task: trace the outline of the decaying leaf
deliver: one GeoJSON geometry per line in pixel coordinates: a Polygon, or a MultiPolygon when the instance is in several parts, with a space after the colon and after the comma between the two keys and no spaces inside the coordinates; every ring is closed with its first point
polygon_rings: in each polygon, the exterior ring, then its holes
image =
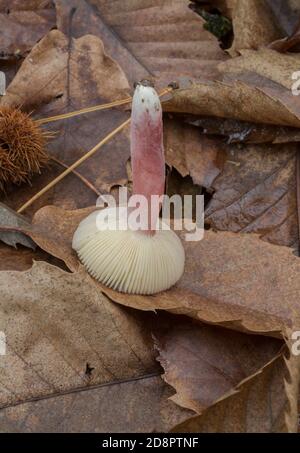
{"type": "MultiPolygon", "coordinates": [[[[179,421],[191,416],[191,412],[179,410],[174,404],[166,401],[170,391],[158,381],[159,369],[154,357],[150,333],[145,329],[146,320],[137,313],[125,310],[112,303],[99,291],[88,276],[82,278],[65,272],[51,265],[39,262],[26,272],[0,271],[1,300],[0,305],[0,329],[6,334],[6,355],[1,357],[0,383],[1,430],[14,431],[25,424],[25,431],[51,430],[53,420],[49,413],[50,409],[58,427],[58,411],[68,412],[72,407],[69,423],[65,422],[58,430],[70,429],[72,418],[78,411],[73,412],[77,403],[79,412],[86,409],[86,404],[95,397],[93,407],[101,416],[101,422],[91,413],[95,429],[105,430],[115,415],[121,400],[124,407],[114,429],[131,430],[146,428],[148,422],[155,430],[169,429],[179,421]],[[137,411],[132,405],[133,401],[145,394],[144,402],[137,411]],[[138,425],[135,417],[138,413],[141,418],[138,425]],[[107,405],[111,408],[106,415],[107,405]],[[37,420],[36,409],[40,414],[37,420]],[[90,393],[84,393],[91,387],[90,393]]],[[[86,425],[79,430],[89,430],[86,425]]]]}
{"type": "Polygon", "coordinates": [[[181,317],[171,317],[169,321],[169,326],[164,331],[160,329],[154,333],[157,349],[159,353],[158,359],[164,369],[163,379],[177,391],[170,399],[181,406],[192,410],[199,414],[218,401],[238,392],[238,387],[243,387],[244,381],[250,379],[259,372],[270,361],[279,355],[282,347],[282,342],[264,337],[246,335],[228,330],[200,324],[181,317]]]}
{"type": "Polygon", "coordinates": [[[55,27],[56,23],[56,14],[52,2],[41,0],[33,2],[23,1],[14,1],[0,0],[0,39],[1,43],[0,58],[14,59],[24,56],[50,29],[55,27]]]}
{"type": "Polygon", "coordinates": [[[259,233],[262,239],[273,243],[293,247],[298,253],[299,247],[299,238],[297,214],[296,183],[296,174],[295,170],[297,145],[288,144],[286,145],[252,145],[242,146],[232,145],[228,147],[228,159],[221,174],[215,179],[212,186],[215,191],[206,211],[206,222],[216,230],[252,233],[259,233]]]}
{"type": "Polygon", "coordinates": [[[286,376],[286,366],[282,357],[277,357],[264,367],[263,372],[258,374],[251,379],[244,383],[240,390],[235,394],[226,399],[222,400],[210,408],[201,415],[190,419],[180,424],[173,429],[174,432],[189,432],[254,433],[295,432],[295,419],[291,423],[285,418],[289,410],[289,402],[286,396],[284,384],[286,376]]]}
{"type": "Polygon", "coordinates": [[[238,385],[234,392],[225,399],[221,399],[200,415],[187,420],[173,429],[174,431],[185,432],[285,432],[297,433],[298,429],[298,408],[300,361],[299,355],[293,353],[292,333],[300,327],[299,310],[294,315],[294,322],[293,327],[285,332],[286,347],[283,354],[277,354],[255,374],[238,385]]]}
{"type": "MultiPolygon", "coordinates": [[[[278,85],[278,90],[279,94],[283,92],[279,87],[285,88],[291,92],[293,81],[292,75],[299,68],[300,58],[299,54],[282,54],[271,49],[262,48],[257,51],[245,49],[247,50],[241,50],[241,56],[237,58],[230,60],[230,63],[225,62],[219,64],[219,68],[228,78],[230,73],[235,80],[244,80],[249,82],[249,84],[256,85],[268,94],[268,93],[276,95],[276,85],[274,85],[273,91],[270,83],[270,88],[268,91],[268,81],[278,85]],[[256,73],[257,80],[251,76],[256,73]],[[259,76],[263,78],[260,86],[259,76]]],[[[293,93],[291,94],[294,98],[293,93]]]]}
{"type": "Polygon", "coordinates": [[[0,273],[1,287],[1,331],[5,333],[7,340],[7,353],[1,360],[1,407],[19,403],[35,397],[43,397],[72,389],[119,380],[135,378],[155,372],[157,368],[153,360],[150,341],[143,332],[142,322],[128,312],[113,304],[91,284],[91,280],[81,276],[67,273],[46,263],[38,262],[27,272],[4,271],[0,273]]]}
{"type": "Polygon", "coordinates": [[[300,105],[297,96],[293,95],[292,89],[294,82],[291,75],[299,69],[299,54],[282,54],[271,49],[264,49],[257,50],[241,50],[241,56],[219,64],[218,68],[223,74],[223,79],[213,82],[184,84],[181,89],[174,92],[173,98],[164,104],[165,109],[169,111],[225,118],[229,118],[256,123],[270,124],[282,126],[300,127],[300,105]]]}
{"type": "Polygon", "coordinates": [[[231,55],[236,55],[242,49],[257,49],[262,46],[267,45],[284,36],[284,31],[281,29],[271,8],[266,0],[236,0],[233,9],[233,18],[234,40],[233,44],[230,50],[231,55]]]}
{"type": "Polygon", "coordinates": [[[10,433],[29,432],[76,433],[123,432],[166,432],[192,415],[191,411],[184,410],[168,399],[172,391],[158,376],[149,375],[141,378],[112,382],[108,385],[101,385],[51,397],[31,402],[27,402],[1,410],[1,431],[10,433]]]}
{"type": "Polygon", "coordinates": [[[221,142],[211,138],[206,137],[200,134],[197,128],[189,126],[178,120],[167,120],[164,124],[164,131],[165,153],[166,161],[169,166],[174,167],[184,177],[188,175],[192,177],[194,184],[206,187],[210,187],[212,183],[222,170],[224,163],[224,148],[221,142]]]}
{"type": "Polygon", "coordinates": [[[47,253],[38,247],[34,250],[23,247],[19,247],[16,249],[2,243],[0,245],[0,270],[11,270],[22,271],[30,269],[32,266],[34,261],[42,261],[47,262],[56,266],[62,269],[67,270],[67,268],[64,263],[64,262],[47,253]]]}
{"type": "Polygon", "coordinates": [[[72,23],[71,32],[74,37],[79,37],[88,32],[100,37],[104,44],[107,53],[117,61],[125,72],[131,84],[136,81],[145,78],[154,77],[160,80],[159,85],[165,85],[184,75],[197,78],[214,78],[216,74],[216,63],[227,58],[215,37],[203,28],[204,20],[188,8],[189,0],[174,0],[170,2],[159,0],[142,0],[135,2],[128,0],[118,0],[110,3],[104,0],[56,0],[58,23],[58,28],[66,33],[69,27],[71,10],[77,8],[72,17],[72,23]]]}
{"type": "MultiPolygon", "coordinates": [[[[22,105],[26,110],[35,107],[35,116],[50,116],[79,108],[116,100],[127,96],[128,84],[125,76],[118,65],[105,54],[102,43],[97,37],[88,35],[69,43],[67,37],[57,30],[53,30],[36,45],[25,60],[13,81],[8,88],[6,96],[1,101],[2,105],[22,105]],[[27,83],[34,76],[35,83],[27,83]]],[[[48,147],[49,154],[57,157],[66,164],[71,164],[99,142],[104,136],[127,118],[128,114],[117,109],[108,111],[96,112],[43,126],[49,130],[54,130],[57,134],[48,147]]],[[[129,145],[126,132],[120,134],[89,160],[81,166],[80,171],[99,191],[108,191],[113,184],[126,182],[126,164],[129,154],[129,145]]],[[[41,206],[50,200],[62,206],[84,206],[95,203],[96,197],[94,193],[88,190],[75,176],[71,175],[58,186],[39,200],[35,207],[41,206]]],[[[18,207],[63,170],[56,166],[52,171],[44,171],[40,178],[36,176],[31,187],[10,190],[9,202],[11,206],[18,207]]]]}
{"type": "MultiPolygon", "coordinates": [[[[0,203],[0,225],[13,228],[14,227],[29,227],[30,223],[25,217],[18,214],[14,211],[2,203],[0,203]]],[[[28,248],[35,249],[35,245],[33,241],[22,233],[17,231],[1,231],[0,236],[0,240],[9,245],[16,247],[17,244],[21,244],[28,248]]]]}
{"type": "MultiPolygon", "coordinates": [[[[290,248],[275,245],[262,241],[257,234],[241,234],[206,231],[203,240],[196,242],[188,242],[182,237],[186,255],[185,273],[177,285],[165,292],[152,296],[129,295],[116,292],[97,283],[98,287],[111,299],[121,304],[142,310],[166,310],[176,314],[184,314],[203,321],[217,324],[239,330],[280,336],[293,322],[296,313],[299,309],[299,284],[300,266],[299,261],[290,248]]],[[[77,272],[79,264],[71,246],[72,236],[80,220],[87,215],[87,210],[65,212],[61,209],[52,206],[39,209],[33,220],[32,230],[26,230],[26,234],[30,235],[38,245],[49,253],[64,261],[71,270],[77,272]],[[60,237],[59,243],[56,237],[60,237]]]]}

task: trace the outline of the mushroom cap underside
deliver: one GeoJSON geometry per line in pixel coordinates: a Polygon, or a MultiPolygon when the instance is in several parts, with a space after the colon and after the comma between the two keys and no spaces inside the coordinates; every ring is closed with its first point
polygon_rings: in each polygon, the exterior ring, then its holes
{"type": "Polygon", "coordinates": [[[174,285],[183,274],[185,258],[184,249],[178,236],[170,229],[158,229],[153,236],[139,231],[115,229],[102,229],[97,218],[99,211],[95,211],[81,222],[74,234],[72,246],[77,253],[80,260],[93,277],[105,285],[121,292],[133,294],[153,294],[167,289],[174,285]]]}

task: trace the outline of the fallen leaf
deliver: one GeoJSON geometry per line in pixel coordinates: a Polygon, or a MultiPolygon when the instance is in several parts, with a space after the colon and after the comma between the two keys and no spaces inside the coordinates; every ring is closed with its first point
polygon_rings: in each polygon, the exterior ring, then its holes
{"type": "Polygon", "coordinates": [[[270,361],[281,354],[282,342],[264,337],[243,334],[186,320],[182,317],[173,317],[166,320],[167,326],[164,330],[160,329],[154,332],[156,347],[159,353],[158,359],[164,370],[163,379],[176,390],[176,394],[171,397],[172,401],[185,408],[190,409],[199,414],[220,400],[224,399],[237,392],[243,387],[245,380],[251,379],[255,375],[270,361]]]}
{"type": "Polygon", "coordinates": [[[29,270],[24,272],[10,271],[0,271],[1,301],[1,313],[0,330],[6,334],[7,353],[1,359],[0,379],[1,383],[0,402],[1,407],[22,403],[33,398],[40,398],[91,385],[108,383],[121,380],[132,379],[157,372],[152,351],[151,342],[144,330],[142,320],[110,302],[107,298],[98,291],[86,274],[70,274],[46,263],[38,262],[29,270]]]}
{"type": "Polygon", "coordinates": [[[0,381],[1,431],[51,431],[54,422],[58,431],[88,430],[105,431],[118,412],[118,420],[113,424],[116,430],[132,431],[169,429],[177,423],[191,416],[192,412],[177,408],[175,404],[167,401],[170,391],[159,378],[159,367],[154,358],[154,352],[146,318],[137,312],[126,310],[114,304],[98,291],[92,279],[85,274],[70,274],[46,263],[38,262],[27,272],[0,271],[1,300],[0,305],[0,330],[6,335],[6,354],[1,356],[0,381]],[[61,411],[69,415],[61,425],[61,411]],[[87,424],[82,425],[81,414],[85,414],[87,424]],[[95,416],[94,409],[101,417],[95,416]],[[86,408],[91,402],[90,411],[86,408]]]}
{"type": "Polygon", "coordinates": [[[229,145],[227,152],[228,159],[225,164],[222,172],[214,181],[212,186],[214,192],[206,210],[205,221],[215,230],[252,233],[259,233],[261,238],[273,243],[293,247],[298,253],[299,247],[299,238],[297,214],[296,183],[296,174],[295,169],[297,149],[297,145],[288,144],[284,145],[249,145],[245,146],[229,145]]]}
{"type": "Polygon", "coordinates": [[[173,429],[174,432],[290,432],[294,433],[298,431],[298,407],[297,403],[299,396],[300,357],[292,353],[293,342],[291,334],[300,327],[299,309],[295,314],[293,328],[287,330],[285,337],[287,347],[285,349],[284,354],[279,354],[272,359],[255,374],[249,378],[244,380],[228,398],[222,399],[200,415],[187,420],[173,429]]]}
{"type": "Polygon", "coordinates": [[[219,402],[206,411],[201,415],[190,419],[173,428],[172,432],[189,432],[208,433],[212,432],[225,433],[268,433],[295,432],[295,421],[286,420],[286,415],[289,410],[289,401],[286,396],[285,388],[284,384],[286,376],[286,367],[282,357],[278,357],[265,366],[262,372],[258,373],[256,376],[244,383],[237,393],[219,402]]]}
{"type": "Polygon", "coordinates": [[[259,47],[267,45],[284,36],[284,32],[279,25],[271,8],[266,0],[236,0],[233,10],[233,20],[234,42],[229,52],[233,56],[237,55],[241,49],[258,49],[259,47]]]}
{"type": "MultiPolygon", "coordinates": [[[[186,255],[185,273],[179,282],[171,289],[153,296],[138,296],[119,293],[97,283],[98,288],[115,302],[141,310],[166,310],[176,314],[184,314],[205,322],[217,324],[237,330],[280,336],[291,325],[299,308],[299,298],[300,266],[299,261],[290,248],[274,245],[260,240],[257,234],[241,234],[222,232],[205,231],[203,240],[196,242],[186,242],[182,237],[186,255]]],[[[80,220],[88,214],[86,210],[66,212],[62,209],[51,206],[40,209],[33,220],[32,231],[26,231],[41,248],[65,262],[73,272],[77,272],[79,264],[71,247],[72,236],[80,220]],[[56,242],[59,236],[60,242],[56,242]]]]}
{"type": "MultiPolygon", "coordinates": [[[[101,41],[95,36],[85,36],[69,43],[67,38],[59,31],[53,30],[36,45],[25,60],[13,81],[8,87],[6,96],[2,99],[1,104],[14,106],[20,104],[26,109],[36,107],[35,115],[41,117],[50,116],[76,109],[119,99],[124,97],[129,87],[125,76],[118,65],[105,54],[101,41]],[[34,83],[29,82],[34,78],[34,83]]],[[[109,132],[119,125],[128,117],[128,113],[116,109],[112,110],[96,112],[47,125],[47,130],[54,130],[57,136],[47,145],[50,156],[57,157],[67,165],[73,163],[101,140],[109,132]]],[[[129,145],[126,131],[120,134],[89,160],[81,165],[80,172],[100,191],[108,191],[112,185],[126,182],[126,163],[129,156],[129,145]]],[[[70,175],[63,182],[49,192],[37,202],[31,211],[46,203],[56,203],[64,207],[85,206],[96,202],[96,195],[86,188],[74,175],[70,175]]],[[[7,197],[10,206],[19,207],[34,194],[62,171],[60,167],[54,166],[51,171],[44,170],[41,176],[32,179],[32,187],[11,188],[7,197]]]]}
{"type": "MultiPolygon", "coordinates": [[[[2,203],[0,203],[0,225],[5,226],[12,227],[29,227],[30,223],[25,217],[18,214],[14,211],[2,203]]],[[[26,247],[30,248],[34,250],[35,249],[35,245],[33,241],[22,233],[17,231],[1,231],[0,236],[0,240],[6,244],[11,246],[16,247],[17,244],[21,244],[26,247]]]]}
{"type": "Polygon", "coordinates": [[[0,57],[11,59],[19,58],[25,54],[51,29],[55,27],[56,23],[56,17],[55,10],[49,1],[42,0],[34,2],[30,5],[28,1],[19,2],[0,0],[0,36],[1,44],[0,57]]]}
{"type": "Polygon", "coordinates": [[[11,270],[22,271],[30,269],[32,266],[34,261],[45,261],[62,269],[67,271],[68,269],[64,263],[64,262],[47,253],[38,247],[35,247],[35,250],[30,249],[23,247],[13,248],[2,243],[0,245],[0,271],[7,270],[11,270]]]}
{"type": "Polygon", "coordinates": [[[203,28],[204,20],[188,8],[189,0],[177,0],[170,2],[159,0],[142,0],[135,2],[128,0],[121,0],[110,2],[103,0],[92,0],[88,1],[76,0],[56,0],[58,23],[58,28],[67,34],[71,11],[76,8],[72,18],[72,27],[71,32],[74,37],[79,37],[86,33],[86,30],[102,39],[107,53],[112,56],[121,66],[131,84],[143,78],[155,77],[160,80],[159,85],[166,85],[181,76],[186,75],[197,78],[214,78],[216,71],[216,63],[227,58],[215,37],[203,28]]]}
{"type": "Polygon", "coordinates": [[[212,116],[235,119],[248,122],[300,128],[300,106],[297,96],[293,96],[292,89],[294,82],[291,75],[299,69],[299,54],[282,54],[271,49],[263,48],[256,51],[252,50],[241,50],[241,57],[231,59],[217,66],[224,76],[217,81],[192,83],[183,82],[180,89],[175,91],[172,98],[165,103],[164,107],[166,111],[186,113],[204,116],[212,116]]]}
{"type": "MultiPolygon", "coordinates": [[[[300,56],[297,54],[283,54],[271,49],[264,48],[256,51],[246,49],[241,51],[241,56],[237,58],[230,60],[230,63],[225,62],[219,64],[219,69],[227,76],[232,73],[235,80],[248,80],[250,84],[252,79],[250,74],[255,74],[270,82],[273,82],[284,88],[291,91],[292,86],[294,82],[292,78],[293,72],[296,72],[299,67],[300,61],[300,56]],[[245,72],[246,77],[242,78],[245,72]]],[[[266,89],[267,94],[268,84],[266,81],[265,86],[263,80],[260,88],[260,81],[254,78],[253,79],[253,84],[257,83],[257,87],[262,90],[266,89]]],[[[276,89],[274,84],[274,93],[276,93],[276,89]]],[[[272,87],[269,92],[272,93],[272,87]]]]}
{"type": "Polygon", "coordinates": [[[219,174],[222,170],[224,163],[224,152],[222,143],[217,140],[203,136],[196,127],[186,125],[181,120],[166,120],[164,123],[164,133],[165,155],[167,164],[171,167],[175,167],[178,172],[184,177],[190,175],[195,184],[208,188],[219,174]]]}
{"type": "Polygon", "coordinates": [[[177,424],[189,418],[193,413],[179,407],[168,399],[172,391],[159,377],[149,375],[141,378],[112,382],[108,385],[101,385],[59,395],[24,403],[1,410],[1,431],[11,433],[25,432],[78,433],[104,433],[167,432],[177,424]]]}

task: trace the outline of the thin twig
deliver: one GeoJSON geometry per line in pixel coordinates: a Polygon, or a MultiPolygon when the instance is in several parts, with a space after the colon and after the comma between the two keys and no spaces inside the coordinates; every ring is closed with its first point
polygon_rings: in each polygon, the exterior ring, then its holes
{"type": "MultiPolygon", "coordinates": [[[[75,175],[89,188],[98,196],[102,195],[101,194],[100,191],[98,191],[94,185],[78,172],[75,170],[74,170],[71,172],[75,175]]],[[[68,167],[69,169],[68,165],[67,165],[58,159],[52,156],[51,155],[50,159],[61,166],[67,169],[68,167]]]]}
{"type": "Polygon", "coordinates": [[[73,117],[78,116],[82,114],[108,109],[112,107],[126,104],[131,102],[132,99],[133,98],[129,97],[122,100],[116,101],[110,103],[97,105],[90,107],[85,108],[67,113],[40,119],[34,121],[40,125],[45,124],[56,121],[73,117]]]}
{"type": "MultiPolygon", "coordinates": [[[[67,113],[44,118],[36,120],[34,121],[39,125],[57,121],[59,120],[66,119],[81,115],[87,113],[104,110],[114,107],[130,103],[132,101],[132,97],[128,97],[121,100],[115,101],[109,103],[96,105],[91,107],[84,108],[67,113]]],[[[160,97],[173,90],[172,86],[167,88],[163,89],[159,95],[160,97]]]]}
{"type": "Polygon", "coordinates": [[[23,205],[19,208],[17,212],[20,213],[24,211],[28,207],[35,201],[48,191],[49,189],[53,187],[82,163],[95,153],[95,152],[105,144],[120,131],[126,127],[130,122],[130,118],[129,118],[115,129],[111,132],[94,147],[73,164],[61,174],[53,180],[37,193],[29,200],[23,205]]]}

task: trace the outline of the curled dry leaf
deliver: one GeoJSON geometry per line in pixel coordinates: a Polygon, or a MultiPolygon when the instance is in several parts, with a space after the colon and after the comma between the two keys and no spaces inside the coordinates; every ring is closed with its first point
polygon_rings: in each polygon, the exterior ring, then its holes
{"type": "Polygon", "coordinates": [[[263,371],[258,373],[251,379],[245,382],[238,392],[227,398],[217,403],[199,416],[194,417],[176,426],[172,431],[175,432],[203,432],[240,433],[266,433],[295,432],[295,422],[298,418],[286,419],[290,409],[290,404],[286,393],[284,384],[286,376],[286,366],[283,358],[280,356],[270,361],[271,362],[264,367],[263,371]]]}
{"type": "MultiPolygon", "coordinates": [[[[300,357],[292,353],[293,340],[291,335],[293,331],[300,328],[299,309],[295,314],[293,328],[286,330],[286,340],[287,346],[283,354],[277,354],[256,373],[248,379],[244,380],[228,398],[221,399],[200,415],[187,420],[173,429],[174,432],[283,432],[290,432],[294,433],[298,431],[298,409],[297,404],[299,391],[300,357]]],[[[181,393],[186,390],[178,386],[181,393]]],[[[194,392],[194,396],[198,394],[194,392]]]]}
{"type": "Polygon", "coordinates": [[[11,59],[23,57],[50,29],[55,27],[56,23],[56,17],[55,10],[51,2],[41,0],[33,2],[23,1],[16,2],[14,1],[0,0],[0,39],[1,43],[0,58],[4,58],[11,59]]]}
{"type": "MultiPolygon", "coordinates": [[[[241,56],[237,58],[233,59],[228,62],[220,63],[219,67],[223,74],[232,74],[232,77],[236,80],[247,80],[248,74],[246,73],[250,73],[248,80],[254,84],[256,80],[251,78],[251,74],[255,74],[266,80],[264,88],[264,83],[262,80],[262,90],[266,89],[266,93],[268,93],[268,87],[267,80],[291,91],[293,83],[292,74],[299,68],[300,58],[298,54],[292,54],[283,55],[271,49],[264,48],[256,51],[246,49],[241,51],[241,56]],[[245,77],[243,78],[244,73],[245,77]]],[[[258,88],[260,88],[258,79],[258,88]]]]}
{"type": "MultiPolygon", "coordinates": [[[[105,54],[102,43],[97,37],[89,35],[70,42],[64,34],[57,30],[53,30],[36,45],[23,63],[15,78],[8,88],[6,96],[1,100],[1,105],[22,105],[25,110],[35,108],[35,116],[46,117],[76,109],[127,97],[129,86],[124,74],[118,65],[105,54]]],[[[43,126],[48,130],[54,130],[56,134],[48,147],[49,154],[60,159],[66,164],[71,164],[99,142],[103,137],[126,119],[129,114],[115,109],[108,111],[96,112],[43,126]]],[[[129,145],[126,131],[120,134],[89,160],[82,164],[80,171],[99,191],[108,191],[112,185],[126,183],[126,163],[129,156],[129,145]]],[[[86,190],[85,186],[72,174],[37,202],[34,208],[50,202],[68,207],[85,206],[94,203],[96,198],[94,192],[86,190]]],[[[18,207],[56,176],[62,170],[57,166],[50,171],[44,171],[41,177],[36,177],[31,188],[29,187],[11,190],[10,197],[10,206],[18,207]]]]}
{"type": "Polygon", "coordinates": [[[292,76],[293,72],[298,71],[300,59],[298,54],[281,54],[271,49],[260,49],[258,50],[245,50],[241,51],[242,56],[219,64],[218,67],[223,74],[223,79],[214,82],[186,84],[174,93],[173,98],[164,104],[165,110],[207,116],[214,116],[224,118],[229,118],[256,123],[270,124],[282,126],[300,127],[300,107],[299,100],[292,93],[293,80],[292,76]]]}
{"type": "Polygon", "coordinates": [[[262,46],[267,45],[284,36],[284,32],[279,25],[276,18],[271,8],[268,4],[267,0],[235,0],[235,4],[233,10],[233,19],[234,41],[232,46],[229,51],[232,56],[237,55],[241,49],[257,49],[262,46]]]}
{"type": "MultiPolygon", "coordinates": [[[[0,203],[0,225],[10,227],[13,229],[13,227],[30,227],[30,222],[23,216],[18,214],[14,211],[2,203],[0,203]]],[[[34,250],[35,248],[35,243],[31,239],[20,232],[14,231],[1,231],[0,236],[0,240],[6,244],[11,246],[16,247],[17,244],[21,244],[26,247],[30,248],[34,250]]]]}
{"type": "Polygon", "coordinates": [[[164,135],[165,155],[166,161],[169,166],[174,167],[184,177],[188,175],[192,177],[194,184],[208,188],[223,169],[224,161],[224,148],[221,142],[217,140],[203,136],[196,127],[186,125],[181,120],[166,120],[164,123],[164,135]]]}
{"type": "Polygon", "coordinates": [[[44,261],[57,266],[65,270],[67,269],[63,261],[57,259],[52,255],[50,255],[40,248],[36,247],[36,243],[27,235],[20,231],[20,228],[24,228],[24,230],[31,230],[31,222],[24,216],[18,214],[7,206],[0,202],[0,239],[3,243],[0,243],[0,270],[15,270],[22,271],[31,268],[33,261],[44,261]],[[18,247],[19,244],[23,247],[18,247]],[[8,246],[13,246],[13,248],[8,246]]]}
{"type": "Polygon", "coordinates": [[[206,222],[216,230],[251,233],[252,232],[259,233],[261,238],[273,243],[292,247],[299,251],[299,238],[297,214],[296,183],[296,174],[295,170],[297,149],[297,145],[291,144],[283,145],[253,145],[241,146],[233,145],[229,146],[227,153],[228,159],[220,175],[214,180],[212,187],[215,191],[206,209],[206,222]]]}
{"type": "Polygon", "coordinates": [[[159,353],[158,359],[164,369],[163,379],[176,390],[176,394],[170,398],[181,406],[192,410],[199,414],[218,401],[238,392],[245,382],[261,371],[266,364],[281,354],[282,345],[281,341],[264,337],[243,334],[186,320],[181,317],[167,317],[168,327],[154,332],[156,347],[159,353]]]}
{"type": "Polygon", "coordinates": [[[85,389],[31,402],[27,402],[1,410],[1,432],[16,433],[22,432],[81,433],[96,433],[163,432],[167,432],[177,424],[189,418],[193,413],[183,409],[171,402],[168,398],[173,390],[166,386],[159,376],[146,376],[141,379],[135,379],[113,382],[108,385],[99,386],[89,389],[85,389]]]}
{"type": "MultiPolygon", "coordinates": [[[[300,267],[299,261],[289,248],[273,245],[260,240],[258,235],[206,231],[202,241],[194,242],[187,242],[182,237],[186,255],[185,273],[179,282],[170,290],[148,297],[123,294],[109,289],[97,283],[98,288],[115,302],[141,310],[166,310],[176,314],[185,314],[199,320],[224,326],[243,331],[268,334],[272,336],[281,336],[288,326],[292,326],[295,315],[300,309],[299,301],[300,267]]],[[[51,206],[40,209],[33,220],[32,229],[24,231],[42,248],[65,262],[72,271],[78,271],[79,264],[71,247],[72,236],[81,218],[86,217],[86,210],[66,212],[62,209],[51,206]],[[58,244],[57,237],[61,237],[58,244]]]]}
{"type": "MultiPolygon", "coordinates": [[[[112,413],[104,414],[108,403],[114,410],[114,416],[119,405],[118,398],[128,392],[124,402],[128,411],[124,410],[115,426],[133,431],[138,426],[134,418],[135,409],[130,409],[136,389],[140,397],[149,390],[147,398],[137,411],[142,418],[139,429],[147,424],[153,429],[169,429],[174,423],[187,418],[190,412],[178,410],[175,405],[164,402],[169,390],[160,384],[155,391],[159,370],[154,358],[151,338],[146,329],[146,320],[137,313],[126,311],[109,301],[96,287],[90,277],[85,274],[70,274],[46,263],[36,263],[29,271],[24,272],[0,271],[1,300],[0,305],[0,330],[6,334],[6,355],[1,357],[0,380],[0,407],[7,410],[1,410],[2,429],[13,430],[25,424],[26,430],[51,429],[51,416],[37,422],[34,408],[55,409],[62,408],[67,412],[70,408],[70,404],[84,404],[92,398],[92,393],[83,396],[83,390],[89,387],[96,388],[97,401],[102,420],[102,431],[112,420],[112,413]],[[145,408],[152,405],[152,399],[156,405],[149,411],[145,408]],[[52,401],[48,404],[43,400],[50,397],[52,401]]],[[[99,424],[94,419],[95,429],[99,424]]]]}
{"type": "Polygon", "coordinates": [[[84,1],[80,0],[56,0],[58,23],[58,28],[66,33],[69,29],[71,9],[77,8],[72,17],[71,33],[75,37],[79,37],[88,32],[100,37],[108,54],[114,57],[124,70],[131,84],[143,78],[155,77],[158,83],[163,86],[183,75],[198,78],[214,78],[217,74],[216,63],[227,58],[225,54],[221,49],[216,38],[203,28],[204,20],[188,8],[189,0],[177,0],[170,2],[159,0],[142,0],[135,2],[128,0],[119,0],[112,2],[101,0],[84,1]]]}

